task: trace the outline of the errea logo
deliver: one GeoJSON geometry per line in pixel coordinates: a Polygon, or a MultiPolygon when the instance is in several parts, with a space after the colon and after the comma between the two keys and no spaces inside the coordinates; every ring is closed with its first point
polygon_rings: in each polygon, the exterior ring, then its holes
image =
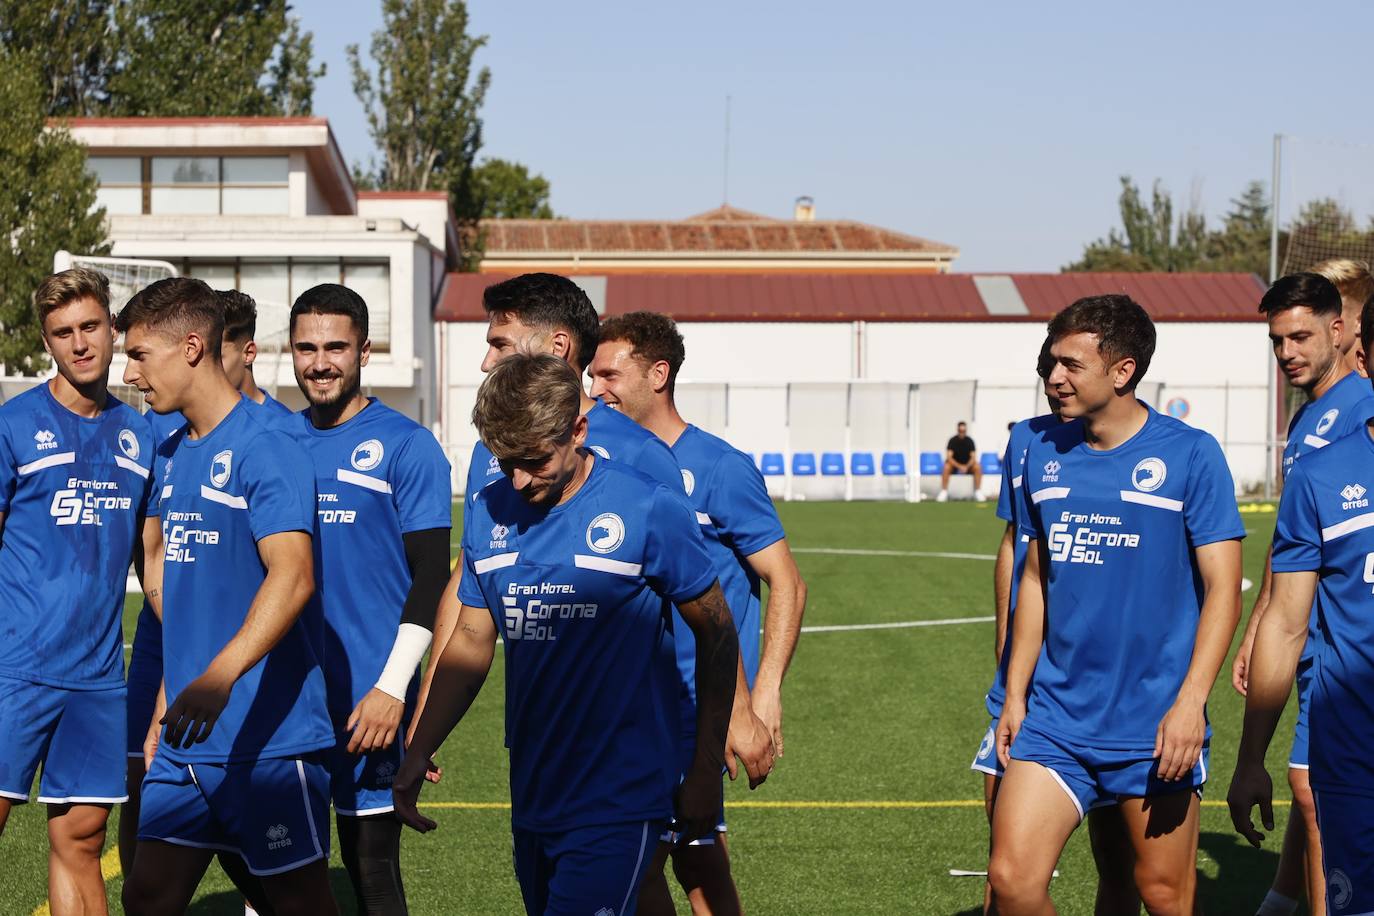
{"type": "Polygon", "coordinates": [[[490,549],[505,549],[507,546],[507,539],[509,532],[508,526],[497,523],[491,530],[490,549]]]}
{"type": "Polygon", "coordinates": [[[1043,482],[1058,482],[1061,465],[1057,460],[1051,460],[1045,464],[1042,479],[1043,482]]]}
{"type": "Polygon", "coordinates": [[[289,829],[284,825],[280,823],[269,828],[266,832],[266,836],[268,840],[267,846],[268,850],[275,850],[285,848],[292,845],[292,840],[288,837],[289,829]]]}
{"type": "Polygon", "coordinates": [[[1365,498],[1366,488],[1359,484],[1348,484],[1339,492],[1343,499],[1342,509],[1347,510],[1369,507],[1370,503],[1369,499],[1365,498]]]}
{"type": "Polygon", "coordinates": [[[58,447],[55,435],[51,430],[44,429],[38,431],[34,434],[37,450],[42,451],[54,449],[58,447]]]}

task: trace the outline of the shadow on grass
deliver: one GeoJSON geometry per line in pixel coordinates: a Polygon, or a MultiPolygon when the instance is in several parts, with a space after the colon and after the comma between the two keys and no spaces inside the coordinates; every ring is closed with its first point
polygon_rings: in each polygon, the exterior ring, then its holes
{"type": "MultiPolygon", "coordinates": [[[[242,916],[244,909],[243,898],[235,891],[227,891],[206,896],[194,902],[187,910],[187,916],[242,916]]],[[[341,867],[336,866],[329,869],[329,879],[333,895],[338,904],[340,916],[356,916],[355,899],[346,871],[341,867]]]]}
{"type": "MultiPolygon", "coordinates": [[[[1199,893],[1205,911],[1211,913],[1253,913],[1263,899],[1271,884],[1278,864],[1279,854],[1265,849],[1255,849],[1234,832],[1215,832],[1203,831],[1200,837],[1200,850],[1217,864],[1216,877],[1212,878],[1205,873],[1199,873],[1199,893]]],[[[1282,837],[1282,824],[1278,833],[1282,837]]]]}

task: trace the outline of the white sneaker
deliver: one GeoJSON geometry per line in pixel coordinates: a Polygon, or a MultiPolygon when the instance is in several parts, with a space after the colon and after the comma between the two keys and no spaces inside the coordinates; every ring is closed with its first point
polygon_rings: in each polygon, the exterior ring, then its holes
{"type": "Polygon", "coordinates": [[[975,491],[974,495],[975,501],[979,503],[983,503],[987,501],[987,497],[980,491],[975,491]]]}
{"type": "Polygon", "coordinates": [[[942,503],[946,502],[948,499],[948,492],[945,490],[941,490],[936,497],[936,501],[942,503]]]}

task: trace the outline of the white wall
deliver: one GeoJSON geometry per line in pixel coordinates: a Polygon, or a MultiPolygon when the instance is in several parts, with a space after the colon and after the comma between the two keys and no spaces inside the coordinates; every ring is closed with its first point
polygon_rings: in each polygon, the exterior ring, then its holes
{"type": "MultiPolygon", "coordinates": [[[[687,355],[680,382],[682,403],[704,405],[724,396],[719,383],[729,383],[728,421],[715,430],[746,451],[777,450],[788,442],[788,383],[860,380],[913,383],[976,379],[976,393],[970,402],[944,391],[938,396],[956,400],[937,405],[951,419],[949,433],[928,433],[920,448],[937,451],[952,430],[954,416],[967,420],[980,451],[1003,451],[1008,423],[1045,411],[1033,369],[1045,331],[1039,322],[951,323],[682,323],[687,355]]],[[[1267,374],[1272,368],[1265,324],[1257,323],[1173,323],[1157,325],[1158,347],[1145,381],[1157,384],[1160,410],[1172,398],[1185,398],[1191,407],[1185,421],[1208,431],[1223,443],[1239,488],[1253,488],[1263,481],[1267,374]]],[[[476,436],[467,418],[481,375],[479,368],[485,349],[483,323],[453,323],[447,326],[445,436],[464,459],[476,436]]],[[[794,423],[807,421],[804,406],[792,404],[794,423]]],[[[836,428],[832,441],[842,449],[845,432],[836,428]]],[[[926,410],[930,412],[935,391],[927,387],[926,410]]],[[[811,431],[807,442],[823,441],[811,431]]]]}

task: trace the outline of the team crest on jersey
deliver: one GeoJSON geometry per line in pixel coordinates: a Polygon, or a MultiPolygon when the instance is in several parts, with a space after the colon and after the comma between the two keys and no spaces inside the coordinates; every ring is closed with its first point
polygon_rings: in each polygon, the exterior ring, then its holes
{"type": "Polygon", "coordinates": [[[1167,467],[1162,459],[1155,457],[1150,457],[1140,461],[1135,467],[1132,473],[1132,483],[1135,488],[1143,492],[1153,492],[1163,485],[1167,476],[1167,467]]]}
{"type": "Polygon", "coordinates": [[[1057,460],[1051,460],[1045,464],[1042,478],[1042,482],[1058,482],[1061,465],[1057,460]]]}
{"type": "Polygon", "coordinates": [[[365,441],[356,446],[352,453],[350,460],[353,467],[360,471],[369,471],[374,469],[381,463],[384,453],[383,444],[376,438],[365,441]]]}
{"type": "Polygon", "coordinates": [[[228,482],[231,474],[233,455],[232,450],[224,450],[214,456],[210,471],[210,481],[217,488],[222,489],[228,482]]]}
{"type": "Polygon", "coordinates": [[[625,527],[622,519],[616,513],[603,513],[595,518],[588,527],[586,535],[586,541],[589,547],[595,552],[605,554],[611,553],[623,543],[625,532],[625,527]]]}
{"type": "Polygon", "coordinates": [[[51,450],[58,447],[55,435],[51,430],[43,429],[36,432],[34,436],[37,450],[42,451],[51,450]]]}
{"type": "Polygon", "coordinates": [[[1353,885],[1347,874],[1340,869],[1332,869],[1327,877],[1328,885],[1328,897],[1333,907],[1337,909],[1343,909],[1350,904],[1353,894],[1353,885]]]}
{"type": "Polygon", "coordinates": [[[140,446],[136,435],[130,430],[126,428],[121,430],[118,435],[117,439],[119,446],[126,456],[133,460],[137,460],[140,452],[140,446]]]}
{"type": "Polygon", "coordinates": [[[616,916],[615,911],[609,907],[603,907],[596,912],[593,916],[616,916]]]}
{"type": "Polygon", "coordinates": [[[609,460],[611,457],[608,451],[604,448],[598,445],[591,445],[589,447],[592,452],[604,459],[609,460]]]}
{"type": "Polygon", "coordinates": [[[1321,416],[1316,425],[1314,431],[1317,436],[1324,436],[1334,426],[1339,414],[1339,408],[1332,408],[1321,416]]]}
{"type": "Polygon", "coordinates": [[[507,545],[507,539],[509,532],[508,526],[497,523],[491,530],[490,549],[505,549],[507,545]]]}
{"type": "Polygon", "coordinates": [[[681,472],[685,491],[687,495],[692,496],[695,486],[695,478],[693,473],[689,470],[684,468],[681,472]]]}
{"type": "Polygon", "coordinates": [[[1369,499],[1365,498],[1367,490],[1361,484],[1347,484],[1340,492],[1343,499],[1342,506],[1343,511],[1358,508],[1367,508],[1370,504],[1369,499]]]}

